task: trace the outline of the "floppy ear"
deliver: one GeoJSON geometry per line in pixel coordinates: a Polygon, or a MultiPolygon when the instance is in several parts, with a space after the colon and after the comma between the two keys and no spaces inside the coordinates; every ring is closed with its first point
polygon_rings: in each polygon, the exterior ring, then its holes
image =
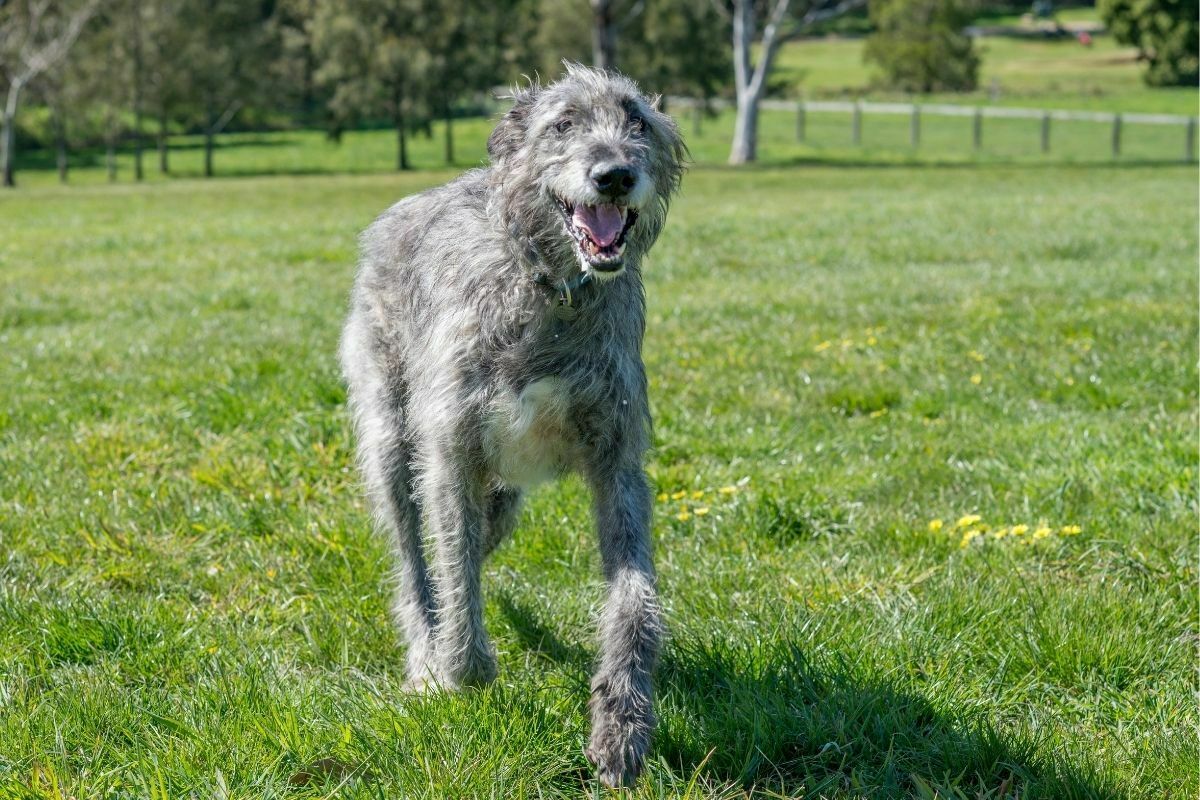
{"type": "Polygon", "coordinates": [[[539,88],[535,84],[526,89],[515,90],[513,94],[514,105],[501,119],[489,137],[487,144],[488,153],[492,161],[495,162],[515,154],[520,148],[525,138],[528,119],[539,88]]]}

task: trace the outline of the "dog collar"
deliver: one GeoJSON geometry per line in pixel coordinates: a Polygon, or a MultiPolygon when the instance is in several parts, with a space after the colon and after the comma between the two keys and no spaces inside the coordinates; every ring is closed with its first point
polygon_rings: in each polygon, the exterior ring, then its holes
{"type": "Polygon", "coordinates": [[[565,280],[555,284],[546,273],[539,273],[535,278],[535,282],[539,285],[558,290],[558,298],[553,310],[556,317],[560,320],[566,322],[572,321],[578,315],[578,309],[574,303],[574,293],[591,283],[593,279],[591,273],[583,273],[569,281],[565,280]]]}

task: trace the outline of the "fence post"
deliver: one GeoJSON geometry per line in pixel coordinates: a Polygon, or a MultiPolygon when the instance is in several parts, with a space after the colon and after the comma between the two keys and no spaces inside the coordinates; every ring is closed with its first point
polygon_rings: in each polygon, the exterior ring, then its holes
{"type": "Polygon", "coordinates": [[[855,101],[852,112],[852,138],[853,144],[857,145],[861,144],[861,102],[855,101]]]}
{"type": "Polygon", "coordinates": [[[797,141],[804,142],[806,137],[806,110],[804,101],[800,100],[797,104],[796,131],[797,141]]]}
{"type": "Polygon", "coordinates": [[[1047,154],[1050,150],[1050,131],[1051,117],[1049,112],[1044,112],[1041,121],[1041,151],[1047,154]]]}
{"type": "Polygon", "coordinates": [[[1114,158],[1119,157],[1121,148],[1122,120],[1121,113],[1116,113],[1113,118],[1112,135],[1112,154],[1114,158]]]}
{"type": "Polygon", "coordinates": [[[978,151],[982,146],[982,119],[983,121],[982,109],[977,107],[974,111],[972,123],[973,123],[973,148],[978,151]]]}
{"type": "Polygon", "coordinates": [[[914,103],[912,107],[910,122],[910,142],[912,147],[918,147],[920,142],[921,128],[920,106],[914,103]]]}
{"type": "Polygon", "coordinates": [[[1195,161],[1196,131],[1196,118],[1193,117],[1188,119],[1185,125],[1185,157],[1187,162],[1195,161]]]}

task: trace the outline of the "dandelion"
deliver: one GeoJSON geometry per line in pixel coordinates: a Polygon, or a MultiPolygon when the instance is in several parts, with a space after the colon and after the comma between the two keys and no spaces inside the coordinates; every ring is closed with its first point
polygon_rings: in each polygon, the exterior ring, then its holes
{"type": "Polygon", "coordinates": [[[691,493],[692,499],[700,499],[704,497],[705,492],[702,490],[696,490],[691,493]]]}
{"type": "Polygon", "coordinates": [[[1082,529],[1080,525],[1068,525],[1062,527],[1060,531],[1061,535],[1071,536],[1080,534],[1082,529]]]}
{"type": "Polygon", "coordinates": [[[681,490],[674,493],[670,496],[670,499],[675,500],[683,500],[687,495],[687,491],[681,490]]]}
{"type": "Polygon", "coordinates": [[[718,489],[719,493],[726,496],[735,494],[737,491],[737,487],[730,485],[726,485],[718,489]]]}
{"type": "Polygon", "coordinates": [[[709,507],[700,507],[695,509],[694,510],[694,515],[698,517],[707,515],[710,511],[709,507]]]}
{"type": "Polygon", "coordinates": [[[877,338],[872,335],[867,337],[866,342],[867,346],[875,346],[878,342],[877,338]]]}
{"type": "Polygon", "coordinates": [[[928,527],[929,532],[934,533],[940,532],[943,527],[943,520],[939,518],[935,518],[929,522],[928,527]]]}
{"type": "Polygon", "coordinates": [[[980,522],[982,518],[979,514],[969,514],[963,516],[957,521],[956,526],[958,528],[965,528],[976,524],[980,522]]]}
{"type": "Polygon", "coordinates": [[[998,540],[1005,538],[1009,533],[1009,529],[1006,527],[1000,527],[993,532],[993,537],[998,540]]]}
{"type": "Polygon", "coordinates": [[[977,362],[983,362],[985,359],[984,355],[975,350],[971,350],[967,354],[969,358],[977,362]]]}
{"type": "Polygon", "coordinates": [[[872,418],[879,418],[888,414],[888,410],[886,407],[870,412],[869,417],[872,418]]]}
{"type": "Polygon", "coordinates": [[[977,386],[982,383],[982,375],[978,373],[970,375],[970,383],[977,386]]]}
{"type": "Polygon", "coordinates": [[[1044,525],[1038,527],[1034,532],[1032,536],[1033,539],[1044,539],[1051,535],[1052,529],[1044,525]]]}
{"type": "Polygon", "coordinates": [[[691,516],[690,512],[686,509],[681,509],[674,517],[681,522],[685,522],[689,520],[691,516]]]}
{"type": "Polygon", "coordinates": [[[960,541],[960,548],[964,549],[970,546],[972,541],[982,535],[981,531],[973,530],[969,530],[964,532],[960,541]]]}
{"type": "Polygon", "coordinates": [[[665,502],[669,499],[669,495],[665,492],[664,492],[657,495],[657,501],[661,503],[665,502]]]}
{"type": "Polygon", "coordinates": [[[1019,524],[1012,527],[1010,533],[1014,536],[1022,536],[1027,533],[1029,528],[1028,525],[1023,524],[1019,524]]]}
{"type": "Polygon", "coordinates": [[[813,348],[815,352],[822,352],[826,350],[832,346],[831,341],[825,340],[818,344],[813,348]]]}

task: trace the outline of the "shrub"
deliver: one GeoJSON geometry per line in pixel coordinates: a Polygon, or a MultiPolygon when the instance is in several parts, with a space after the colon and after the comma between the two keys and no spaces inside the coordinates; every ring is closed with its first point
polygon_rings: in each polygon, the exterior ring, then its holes
{"type": "Polygon", "coordinates": [[[975,89],[980,61],[971,38],[962,31],[972,18],[970,6],[962,0],[871,0],[870,17],[876,32],[867,39],[863,60],[878,64],[883,70],[885,83],[891,88],[912,92],[967,91],[975,89]]]}
{"type": "Polygon", "coordinates": [[[1200,3],[1195,0],[1100,0],[1099,9],[1104,22],[1118,42],[1137,47],[1140,58],[1149,64],[1143,78],[1148,84],[1161,86],[1178,85],[1196,86],[1200,74],[1198,16],[1200,16],[1200,3]]]}

